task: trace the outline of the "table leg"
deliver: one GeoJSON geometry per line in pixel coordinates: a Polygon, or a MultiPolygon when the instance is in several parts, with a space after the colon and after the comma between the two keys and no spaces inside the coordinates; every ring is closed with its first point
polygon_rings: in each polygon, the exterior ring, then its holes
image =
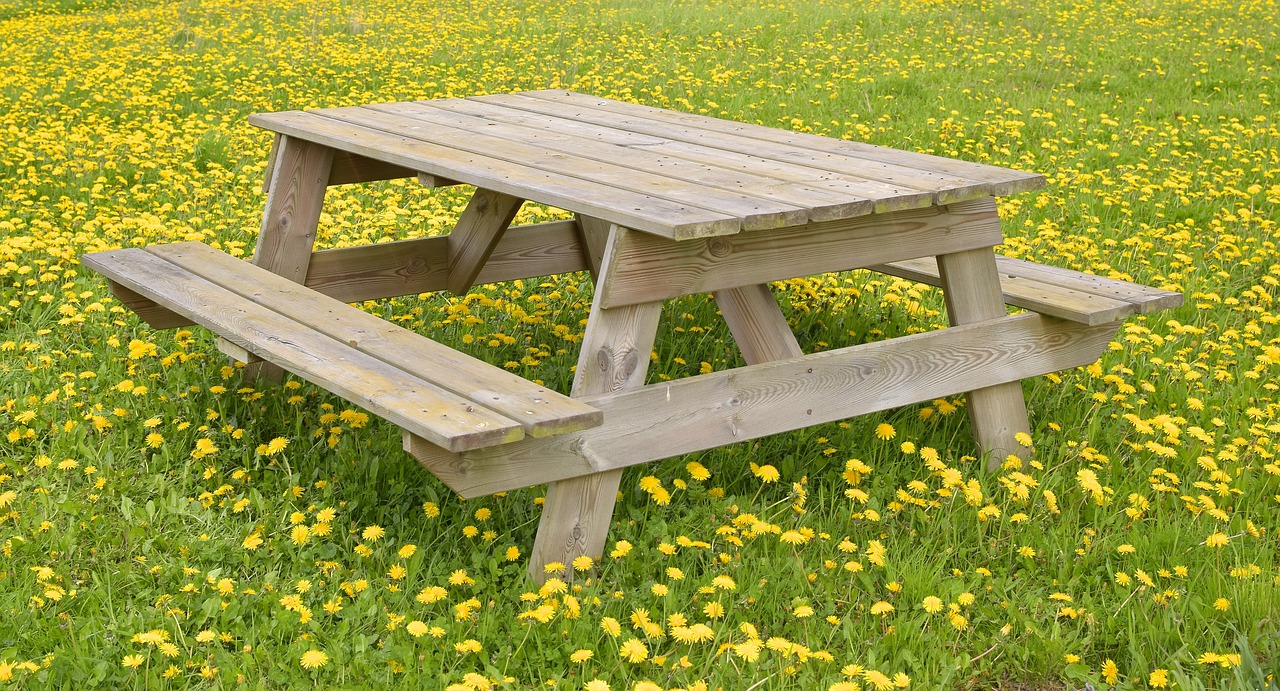
{"type": "MultiPolygon", "coordinates": [[[[334,156],[333,150],[321,145],[281,135],[275,145],[266,206],[253,260],[255,264],[300,284],[305,283],[325,192],[327,188],[334,156]]],[[[279,382],[284,371],[269,362],[247,363],[244,373],[246,380],[261,378],[279,382]]]]}
{"type": "MultiPolygon", "coordinates": [[[[603,553],[622,472],[618,469],[550,483],[529,564],[530,574],[537,582],[554,575],[567,578],[572,572],[571,560],[584,555],[597,558],[603,553]],[[553,562],[565,564],[564,573],[547,574],[543,566],[553,562]]],[[[607,309],[595,301],[591,309],[571,394],[576,397],[614,392],[643,386],[661,313],[661,301],[607,309]]],[[[611,229],[605,253],[611,253],[619,235],[631,231],[615,226],[611,229]]],[[[596,296],[600,294],[599,287],[610,278],[606,272],[597,284],[596,296]]]]}
{"type": "MultiPolygon", "coordinates": [[[[941,255],[937,259],[949,320],[952,325],[960,325],[1006,316],[993,249],[987,248],[941,255]]],[[[973,390],[967,393],[969,415],[975,440],[983,453],[988,454],[988,468],[997,470],[1011,453],[1025,459],[1031,451],[1017,442],[1016,435],[1020,432],[1029,433],[1030,429],[1025,402],[1020,382],[1016,381],[973,390]]]]}

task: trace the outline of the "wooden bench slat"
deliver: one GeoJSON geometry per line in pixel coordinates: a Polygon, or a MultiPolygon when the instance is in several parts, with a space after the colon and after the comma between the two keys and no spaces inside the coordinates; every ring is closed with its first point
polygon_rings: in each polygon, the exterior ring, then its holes
{"type": "Polygon", "coordinates": [[[607,185],[634,194],[644,194],[740,218],[743,230],[769,229],[803,223],[808,217],[807,211],[794,205],[732,191],[680,182],[625,165],[602,162],[572,154],[548,150],[544,147],[427,120],[363,107],[348,107],[312,111],[317,115],[354,125],[416,140],[448,145],[457,150],[497,157],[522,169],[536,172],[543,171],[607,185]]]}
{"type": "Polygon", "coordinates": [[[533,170],[502,160],[458,150],[454,148],[371,129],[354,127],[350,124],[306,112],[289,111],[285,112],[250,115],[250,123],[263,128],[419,171],[526,199],[532,199],[564,209],[606,219],[628,227],[669,237],[696,237],[739,233],[742,227],[739,218],[690,205],[679,204],[651,195],[641,195],[576,177],[533,170]]]}
{"type": "MultiPolygon", "coordinates": [[[[929,192],[935,204],[946,204],[991,195],[993,183],[972,180],[931,169],[913,168],[894,163],[857,158],[706,129],[671,120],[656,119],[633,108],[596,109],[577,102],[568,103],[520,94],[473,97],[480,102],[504,105],[612,127],[654,136],[659,136],[813,167],[869,180],[873,180],[929,192]]],[[[602,104],[613,105],[601,99],[602,104]]]]}
{"type": "Polygon", "coordinates": [[[85,255],[81,262],[141,295],[204,326],[225,339],[336,394],[446,449],[467,450],[523,439],[522,425],[407,373],[228,290],[142,249],[132,248],[85,255]]]}
{"type": "Polygon", "coordinates": [[[147,251],[193,274],[220,285],[249,301],[260,302],[279,314],[304,324],[324,335],[472,403],[482,406],[520,424],[529,437],[541,437],[598,426],[603,420],[602,413],[595,408],[324,295],[307,289],[198,242],[151,246],[147,251]]]}
{"type": "Polygon", "coordinates": [[[606,100],[586,95],[558,90],[524,92],[528,96],[600,109],[630,113],[643,112],[648,116],[668,122],[676,122],[699,128],[866,160],[888,163],[913,168],[946,172],[970,180],[988,183],[990,187],[988,193],[997,196],[1039,189],[1046,183],[1043,175],[996,166],[873,145],[865,143],[687,113],[654,107],[606,100]]]}
{"type": "MultiPolygon", "coordinates": [[[[1047,266],[997,255],[997,265],[1001,278],[1001,288],[1006,304],[1092,326],[1123,319],[1136,313],[1145,313],[1182,304],[1180,294],[1121,281],[1091,276],[1070,270],[1047,266]]],[[[937,287],[941,282],[936,260],[930,257],[873,265],[872,270],[937,287]]]]}

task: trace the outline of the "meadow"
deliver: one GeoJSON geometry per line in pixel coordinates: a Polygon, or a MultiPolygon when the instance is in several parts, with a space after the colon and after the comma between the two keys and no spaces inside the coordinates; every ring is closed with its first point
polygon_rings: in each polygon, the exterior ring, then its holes
{"type": "MultiPolygon", "coordinates": [[[[774,0],[565,0],[561,2],[353,0],[0,0],[0,688],[379,688],[655,690],[876,689],[1275,688],[1280,664],[1280,247],[1279,9],[1273,1],[774,0]],[[86,251],[194,239],[246,258],[255,247],[269,137],[245,123],[254,112],[542,89],[557,88],[1040,172],[1047,189],[1000,200],[1007,254],[1185,292],[1184,307],[1128,321],[1097,364],[1026,382],[1036,454],[989,473],[974,448],[960,396],[628,470],[606,553],[576,566],[577,578],[537,585],[524,574],[543,487],[461,502],[401,450],[398,431],[303,381],[247,387],[201,329],[154,332],[121,306],[77,258],[86,251]]],[[[478,287],[465,297],[423,294],[360,307],[564,391],[569,388],[592,286],[587,275],[478,287]]],[[[828,349],[945,325],[938,291],[873,273],[852,272],[777,283],[774,288],[806,350],[828,349]]],[[[403,180],[331,190],[317,245],[334,247],[448,232],[467,195],[403,180]]],[[[655,382],[742,363],[709,296],[669,301],[649,372],[655,382]]],[[[564,218],[564,211],[525,205],[518,223],[564,218]]]]}

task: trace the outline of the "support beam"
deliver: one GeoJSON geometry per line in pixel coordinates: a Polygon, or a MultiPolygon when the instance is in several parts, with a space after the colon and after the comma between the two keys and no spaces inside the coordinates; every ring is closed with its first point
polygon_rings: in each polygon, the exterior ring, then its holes
{"type": "Polygon", "coordinates": [[[593,217],[575,213],[575,218],[578,228],[578,234],[586,265],[594,280],[599,280],[604,252],[609,235],[610,224],[606,221],[593,217]]]}
{"type": "Polygon", "coordinates": [[[477,188],[448,239],[449,255],[449,267],[448,290],[455,295],[464,296],[471,287],[524,201],[505,194],[477,188]]]}
{"type": "Polygon", "coordinates": [[[461,496],[469,498],[570,477],[588,468],[598,471],[620,468],[881,411],[1090,364],[1102,355],[1121,322],[1092,326],[1026,313],[982,322],[656,384],[581,399],[604,413],[604,425],[590,430],[460,454],[440,454],[420,460],[461,496]]]}
{"type": "Polygon", "coordinates": [[[776,300],[766,284],[758,284],[714,292],[714,297],[734,339],[748,364],[756,364],[782,359],[800,357],[803,353],[776,300]]]}

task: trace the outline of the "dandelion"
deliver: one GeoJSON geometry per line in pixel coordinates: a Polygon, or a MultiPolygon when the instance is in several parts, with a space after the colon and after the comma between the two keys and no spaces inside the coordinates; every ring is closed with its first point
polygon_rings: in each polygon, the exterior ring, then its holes
{"type": "Polygon", "coordinates": [[[417,552],[417,547],[412,544],[406,544],[399,549],[397,553],[400,558],[407,559],[413,556],[417,552]]]}
{"type": "Polygon", "coordinates": [[[419,620],[412,620],[405,628],[406,632],[415,638],[420,637],[428,632],[429,628],[425,623],[419,620]]]}
{"type": "Polygon", "coordinates": [[[886,441],[893,439],[897,433],[893,426],[887,423],[880,423],[875,429],[874,433],[877,438],[881,440],[886,441]]]}
{"type": "Polygon", "coordinates": [[[871,606],[870,611],[872,615],[884,616],[894,611],[893,605],[884,601],[878,601],[871,606]]]}
{"type": "Polygon", "coordinates": [[[943,603],[941,599],[935,596],[931,595],[924,598],[922,602],[922,608],[927,612],[931,614],[935,614],[939,612],[943,609],[943,603]]]}
{"type": "Polygon", "coordinates": [[[757,476],[764,484],[776,482],[780,479],[780,474],[774,466],[770,465],[766,465],[760,466],[752,463],[750,467],[753,474],[757,476]]]}
{"type": "Polygon", "coordinates": [[[122,659],[122,666],[128,668],[133,669],[142,665],[145,660],[144,656],[139,654],[133,654],[127,655],[122,659]]]}
{"type": "Polygon", "coordinates": [[[1155,688],[1164,688],[1168,686],[1168,670],[1164,669],[1156,669],[1149,675],[1148,682],[1148,686],[1155,688]]]}
{"type": "Polygon", "coordinates": [[[636,638],[631,638],[624,642],[620,648],[620,656],[625,660],[632,663],[638,663],[643,661],[649,657],[649,651],[643,642],[636,638]]]}
{"type": "Polygon", "coordinates": [[[385,530],[381,527],[377,525],[370,525],[363,529],[362,534],[361,532],[362,539],[368,542],[375,542],[381,539],[385,534],[385,530]]]}
{"type": "Polygon", "coordinates": [[[1116,684],[1118,677],[1118,668],[1116,664],[1112,659],[1108,658],[1104,662],[1101,670],[1101,674],[1105,682],[1110,685],[1116,684]]]}
{"type": "Polygon", "coordinates": [[[570,654],[570,661],[576,663],[584,663],[593,658],[595,653],[591,650],[585,649],[579,649],[570,654]]]}
{"type": "Polygon", "coordinates": [[[1230,602],[1227,598],[1220,597],[1215,600],[1214,605],[1215,610],[1224,612],[1230,609],[1230,602]]]}
{"type": "Polygon", "coordinates": [[[872,687],[878,691],[887,691],[893,688],[893,682],[891,678],[879,671],[869,669],[864,672],[863,677],[870,687],[872,687]]]}
{"type": "Polygon", "coordinates": [[[1204,542],[1207,547],[1214,548],[1221,548],[1228,544],[1230,538],[1226,534],[1219,532],[1215,532],[1207,537],[1204,542]]]}
{"type": "Polygon", "coordinates": [[[313,670],[321,668],[327,665],[329,661],[329,656],[323,651],[312,649],[304,653],[300,660],[300,664],[304,669],[313,670]]]}

